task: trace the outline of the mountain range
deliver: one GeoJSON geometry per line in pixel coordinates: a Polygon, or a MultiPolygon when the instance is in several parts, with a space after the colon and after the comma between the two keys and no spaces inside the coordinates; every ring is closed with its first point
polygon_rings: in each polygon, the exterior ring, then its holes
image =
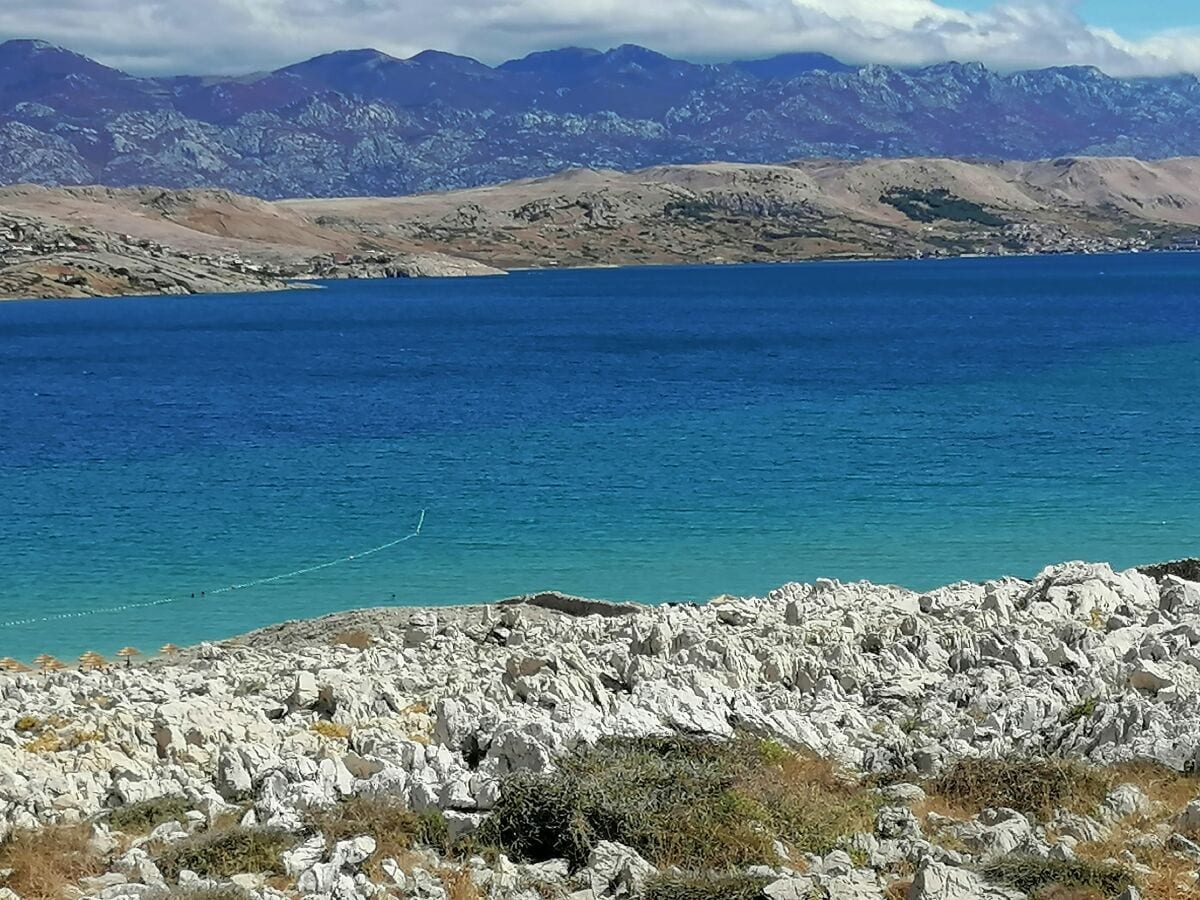
{"type": "Polygon", "coordinates": [[[38,40],[0,43],[0,182],[56,185],[219,187],[265,198],[400,194],[489,184],[577,167],[624,169],[715,160],[755,163],[804,158],[943,156],[1024,160],[1072,155],[1124,155],[1159,158],[1200,153],[1200,79],[1193,75],[1118,80],[1094,68],[1070,67],[999,74],[975,63],[949,63],[909,70],[873,65],[855,67],[817,53],[717,64],[694,64],[628,44],[605,52],[573,48],[537,53],[496,66],[431,50],[403,60],[372,50],[339,51],[274,71],[235,77],[136,77],[38,40]]]}

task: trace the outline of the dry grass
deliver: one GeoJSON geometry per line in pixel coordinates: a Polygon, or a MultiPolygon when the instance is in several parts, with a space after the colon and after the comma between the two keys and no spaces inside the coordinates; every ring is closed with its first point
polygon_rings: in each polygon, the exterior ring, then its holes
{"type": "Polygon", "coordinates": [[[87,825],[44,828],[33,832],[25,831],[15,832],[0,844],[0,869],[12,869],[14,873],[1,883],[26,900],[63,900],[67,891],[85,877],[98,875],[106,871],[104,861],[89,848],[90,829],[87,825]]]}
{"type": "Polygon", "coordinates": [[[1144,900],[1195,900],[1200,894],[1200,882],[1197,878],[1195,863],[1177,855],[1164,852],[1148,854],[1143,860],[1153,870],[1141,886],[1142,893],[1144,900]]]}
{"type": "MultiPolygon", "coordinates": [[[[1106,840],[1081,844],[1076,848],[1079,858],[1096,862],[1116,858],[1124,851],[1132,848],[1134,839],[1155,832],[1158,827],[1165,824],[1173,830],[1175,821],[1186,807],[1200,792],[1200,780],[1194,775],[1183,774],[1153,762],[1133,762],[1112,767],[1105,771],[1115,783],[1131,783],[1137,785],[1151,800],[1153,807],[1149,814],[1131,818],[1121,823],[1106,840]]],[[[1140,886],[1145,900],[1193,900],[1200,895],[1200,885],[1197,881],[1195,864],[1159,844],[1133,849],[1139,862],[1152,870],[1140,886]]]]}
{"type": "Polygon", "coordinates": [[[1059,808],[1091,814],[1101,804],[1114,782],[1112,775],[1069,760],[1010,757],[1001,759],[971,758],[961,760],[931,785],[931,793],[953,806],[975,814],[986,808],[1006,807],[1047,820],[1059,808]]]}
{"type": "Polygon", "coordinates": [[[1137,785],[1158,808],[1160,815],[1177,818],[1192,800],[1200,796],[1200,779],[1195,775],[1184,774],[1157,763],[1149,762],[1135,762],[1114,766],[1107,770],[1115,783],[1127,782],[1137,785]]]}
{"type": "Polygon", "coordinates": [[[471,879],[469,870],[464,868],[442,870],[439,874],[448,900],[482,900],[484,895],[471,879]]]}
{"type": "Polygon", "coordinates": [[[384,876],[378,865],[388,858],[400,860],[417,846],[431,846],[443,852],[450,850],[445,820],[435,811],[419,814],[410,810],[398,800],[360,796],[351,798],[325,810],[317,810],[310,813],[308,823],[325,836],[330,850],[337,842],[363,835],[371,835],[376,841],[376,851],[364,864],[365,871],[373,878],[380,879],[384,876]]]}
{"type": "MultiPolygon", "coordinates": [[[[1150,848],[1139,848],[1134,851],[1139,862],[1152,871],[1139,885],[1145,900],[1193,900],[1200,895],[1200,886],[1197,882],[1195,864],[1183,857],[1169,851],[1163,845],[1150,848]]],[[[1099,863],[1115,858],[1130,846],[1133,838],[1153,828],[1153,819],[1132,821],[1113,831],[1112,835],[1104,841],[1081,843],[1076,848],[1076,853],[1081,860],[1099,863]]]]}
{"type": "Polygon", "coordinates": [[[344,740],[348,739],[352,731],[351,727],[347,725],[326,720],[322,720],[313,724],[310,729],[314,733],[329,740],[344,740]]]}
{"type": "Polygon", "coordinates": [[[367,631],[360,629],[350,629],[338,633],[332,638],[331,643],[336,646],[341,646],[353,649],[364,650],[371,648],[375,643],[374,637],[367,631]]]}
{"type": "Polygon", "coordinates": [[[986,877],[995,882],[1006,884],[1019,890],[1040,897],[1051,891],[1070,891],[1099,893],[1104,897],[1114,897],[1135,883],[1133,875],[1124,867],[1087,859],[1067,860],[1051,860],[1034,857],[1009,856],[988,865],[983,870],[986,877]]]}
{"type": "MultiPolygon", "coordinates": [[[[1012,758],[999,760],[963,760],[928,788],[930,797],[914,811],[926,826],[931,812],[963,821],[986,807],[1006,806],[1047,819],[1057,808],[1092,815],[1115,784],[1135,783],[1152,801],[1153,812],[1125,820],[1103,841],[1079,844],[1076,850],[1083,869],[1063,876],[1067,882],[1054,880],[1050,871],[1033,872],[1029,861],[1011,860],[1009,876],[1030,884],[1035,900],[1103,900],[1116,878],[1125,877],[1107,863],[1133,847],[1135,839],[1153,833],[1162,824],[1173,826],[1180,813],[1200,792],[1200,779],[1151,762],[1129,763],[1101,769],[1069,761],[1012,758]]],[[[1193,900],[1200,895],[1194,864],[1159,845],[1134,849],[1138,861],[1153,872],[1138,884],[1146,900],[1193,900]]]]}

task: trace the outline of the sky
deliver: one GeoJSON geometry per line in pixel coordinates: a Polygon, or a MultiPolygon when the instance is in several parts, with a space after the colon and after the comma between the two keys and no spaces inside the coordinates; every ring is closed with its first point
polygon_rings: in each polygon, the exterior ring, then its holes
{"type": "Polygon", "coordinates": [[[568,46],[608,47],[634,42],[687,60],[710,61],[761,57],[789,51],[824,51],[850,62],[916,65],[950,60],[979,61],[1001,70],[1058,65],[1094,65],[1114,75],[1152,75],[1200,71],[1200,0],[692,0],[0,0],[0,38],[40,38],[136,73],[230,74],[263,71],[333,50],[371,47],[405,58],[428,47],[468,55],[492,64],[533,51],[568,46]]]}

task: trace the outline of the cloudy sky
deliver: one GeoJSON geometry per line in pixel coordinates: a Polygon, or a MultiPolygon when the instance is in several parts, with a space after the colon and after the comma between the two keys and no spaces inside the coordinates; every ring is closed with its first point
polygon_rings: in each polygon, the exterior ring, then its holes
{"type": "Polygon", "coordinates": [[[429,47],[466,54],[493,63],[534,50],[573,45],[607,47],[630,41],[698,61],[754,57],[795,50],[820,50],[853,62],[915,64],[953,59],[978,60],[1002,69],[1048,65],[1092,64],[1119,75],[1200,71],[1200,0],[769,0],[0,0],[0,38],[36,37],[63,45],[137,73],[230,73],[271,68],[334,49],[373,47],[403,57],[429,47]]]}

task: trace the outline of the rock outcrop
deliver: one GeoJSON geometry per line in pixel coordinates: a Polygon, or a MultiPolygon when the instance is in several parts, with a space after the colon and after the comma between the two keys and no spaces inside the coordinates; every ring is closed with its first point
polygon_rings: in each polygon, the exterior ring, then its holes
{"type": "MultiPolygon", "coordinates": [[[[1151,814],[1154,804],[1135,784],[1118,785],[1090,819],[1062,810],[1052,824],[1011,809],[992,809],[952,826],[953,851],[930,844],[909,808],[925,800],[917,781],[937,776],[960,759],[981,756],[1066,756],[1098,765],[1147,760],[1183,773],[1200,766],[1200,586],[1168,574],[1159,582],[1138,571],[1072,562],[1046,569],[1035,579],[954,585],[926,593],[864,583],[788,584],[764,598],[722,598],[701,606],[601,606],[552,594],[492,607],[364,612],[281,626],[130,669],[0,675],[0,833],[103,818],[108,811],[155,798],[179,797],[193,813],[156,836],[167,843],[233,812],[262,827],[303,834],[306,811],[329,807],[351,797],[398,797],[413,811],[438,810],[454,835],[474,831],[497,804],[506,776],[551,771],[563,755],[607,736],[694,735],[720,740],[750,734],[836,760],[848,770],[898,783],[883,790],[874,835],[862,834],[856,861],[810,860],[805,871],[772,872],[768,897],[808,897],[814,885],[837,897],[877,898],[884,883],[868,863],[909,855],[918,863],[909,898],[1019,897],[980,875],[980,866],[1018,854],[1071,855],[1071,847],[1151,814]]],[[[366,833],[325,853],[323,844],[298,843],[283,859],[301,894],[344,898],[381,896],[401,884],[423,896],[420,875],[394,868],[391,889],[369,881],[357,867],[374,849],[374,836],[366,833]]],[[[517,897],[533,874],[589,897],[635,896],[654,868],[627,846],[598,844],[585,872],[488,869],[494,897],[517,897]]],[[[142,896],[162,880],[152,862],[127,854],[99,897],[142,896]]],[[[1200,825],[1195,801],[1156,837],[1186,855],[1200,825]]]]}

